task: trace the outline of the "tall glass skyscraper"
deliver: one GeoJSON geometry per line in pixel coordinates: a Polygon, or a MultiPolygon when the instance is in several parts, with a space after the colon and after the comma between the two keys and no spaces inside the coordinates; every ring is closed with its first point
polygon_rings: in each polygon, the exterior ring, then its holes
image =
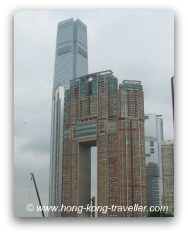
{"type": "MultiPolygon", "coordinates": [[[[49,203],[52,206],[57,206],[61,207],[62,187],[62,173],[63,133],[64,105],[64,97],[65,91],[70,85],[70,80],[79,77],[88,73],[88,64],[87,41],[87,26],[78,19],[75,22],[73,19],[69,19],[58,23],[56,43],[55,62],[53,85],[52,104],[52,111],[51,132],[50,175],[49,203]]],[[[52,217],[61,216],[61,212],[50,212],[48,215],[52,217]]]]}
{"type": "MultiPolygon", "coordinates": [[[[63,149],[62,145],[63,141],[63,128],[64,106],[64,95],[65,91],[64,87],[60,86],[58,86],[53,97],[52,103],[51,128],[51,139],[50,160],[50,183],[49,198],[49,202],[50,206],[57,206],[61,207],[61,201],[62,187],[61,189],[62,181],[62,153],[63,149]]],[[[58,217],[62,214],[59,212],[54,212],[50,211],[49,214],[50,217],[58,217]]]]}
{"type": "Polygon", "coordinates": [[[161,143],[163,140],[163,120],[161,115],[151,114],[146,114],[145,117],[145,152],[146,156],[147,176],[147,192],[148,206],[162,205],[163,193],[162,169],[161,150],[161,143]]]}
{"type": "Polygon", "coordinates": [[[53,94],[55,94],[55,90],[59,84],[65,88],[69,88],[69,83],[71,79],[82,76],[88,74],[88,63],[87,40],[87,26],[82,22],[78,18],[75,22],[72,18],[58,23],[56,44],[55,65],[54,73],[53,88],[53,94]]]}

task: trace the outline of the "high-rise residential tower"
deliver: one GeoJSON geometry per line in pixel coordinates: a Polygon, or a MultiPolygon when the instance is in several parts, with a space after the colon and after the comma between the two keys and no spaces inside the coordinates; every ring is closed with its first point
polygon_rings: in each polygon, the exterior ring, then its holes
{"type": "MultiPolygon", "coordinates": [[[[91,146],[97,146],[97,205],[102,207],[115,205],[122,206],[128,205],[133,206],[137,204],[144,206],[146,205],[146,181],[145,162],[144,139],[144,102],[142,86],[140,81],[130,81],[126,80],[118,87],[118,79],[114,77],[112,72],[109,70],[84,76],[71,80],[69,89],[65,91],[64,123],[63,134],[63,164],[62,201],[64,205],[86,207],[90,203],[91,193],[91,146]]],[[[145,216],[145,213],[138,211],[111,211],[109,210],[105,213],[98,211],[98,216],[145,216]]],[[[75,212],[68,212],[64,211],[61,216],[81,216],[75,212]]],[[[83,212],[82,216],[90,216],[89,213],[83,212]]]]}
{"type": "MultiPolygon", "coordinates": [[[[119,162],[120,170],[120,190],[121,204],[135,206],[133,205],[138,204],[144,206],[147,204],[146,183],[146,170],[145,153],[144,130],[144,94],[142,85],[140,81],[124,80],[122,84],[119,85],[119,119],[120,117],[119,126],[119,153],[121,157],[119,162]]],[[[133,212],[128,212],[125,216],[145,216],[145,213],[133,212]]]]}
{"type": "Polygon", "coordinates": [[[58,23],[56,43],[55,64],[53,84],[53,93],[55,94],[56,89],[59,84],[65,88],[69,88],[70,84],[70,80],[77,77],[88,74],[88,61],[87,38],[87,26],[82,22],[78,18],[75,22],[73,19],[69,19],[58,23]]]}
{"type": "Polygon", "coordinates": [[[164,206],[168,206],[168,208],[169,212],[174,213],[174,141],[172,140],[168,140],[170,141],[163,141],[162,144],[161,149],[162,159],[163,177],[163,185],[164,203],[163,201],[164,206]]]}
{"type": "MultiPolygon", "coordinates": [[[[77,77],[84,75],[88,73],[88,64],[87,41],[87,26],[78,19],[75,22],[73,19],[69,19],[58,23],[57,31],[54,74],[53,85],[52,101],[51,130],[51,145],[50,178],[49,201],[50,206],[61,206],[62,200],[62,165],[63,143],[63,135],[64,101],[64,97],[65,91],[70,85],[70,80],[77,77]]],[[[59,212],[50,212],[48,216],[59,216],[62,214],[59,212]]]]}
{"type": "Polygon", "coordinates": [[[146,156],[147,178],[147,192],[148,206],[162,205],[163,195],[163,191],[162,170],[161,149],[161,143],[163,140],[163,120],[161,115],[150,114],[146,114],[145,117],[145,152],[146,156]]]}

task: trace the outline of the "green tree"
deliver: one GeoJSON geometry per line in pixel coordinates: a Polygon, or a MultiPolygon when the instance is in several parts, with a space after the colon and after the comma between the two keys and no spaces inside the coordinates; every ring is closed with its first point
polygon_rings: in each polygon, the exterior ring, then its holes
{"type": "Polygon", "coordinates": [[[174,215],[170,212],[165,212],[155,211],[151,211],[153,212],[149,212],[147,216],[150,217],[174,217],[174,215]]]}

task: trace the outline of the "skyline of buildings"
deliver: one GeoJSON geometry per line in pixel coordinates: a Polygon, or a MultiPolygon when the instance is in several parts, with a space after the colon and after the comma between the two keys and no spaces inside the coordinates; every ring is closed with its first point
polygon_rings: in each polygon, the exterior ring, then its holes
{"type": "MultiPolygon", "coordinates": [[[[15,215],[21,217],[36,217],[41,216],[36,210],[32,212],[27,212],[25,206],[28,198],[29,176],[29,172],[34,172],[42,201],[43,205],[48,205],[49,191],[50,135],[53,75],[55,56],[57,28],[58,22],[72,18],[81,20],[87,25],[89,73],[102,70],[111,69],[120,82],[124,79],[141,80],[144,90],[144,105],[145,113],[163,114],[164,132],[165,140],[169,140],[174,138],[173,121],[171,99],[170,79],[174,74],[174,17],[172,12],[160,9],[156,10],[128,10],[124,9],[120,10],[109,10],[95,9],[91,10],[79,9],[60,9],[58,10],[28,10],[15,11],[14,16],[14,95],[15,102],[14,105],[14,134],[15,142],[14,146],[15,164],[15,179],[14,183],[15,191],[15,215]]],[[[96,155],[97,147],[92,147],[92,166],[94,166],[94,174],[91,175],[92,179],[92,195],[96,196],[96,176],[96,155]]],[[[36,208],[38,204],[35,193],[31,193],[31,201],[36,208]]]]}
{"type": "MultiPolygon", "coordinates": [[[[90,157],[85,157],[91,155],[91,146],[97,146],[98,160],[97,166],[98,170],[97,181],[98,205],[110,205],[114,204],[123,205],[133,205],[137,203],[145,206],[149,197],[148,205],[162,205],[163,191],[163,187],[161,154],[161,142],[163,139],[163,128],[161,115],[148,114],[144,116],[144,100],[142,86],[140,81],[128,80],[124,80],[122,84],[119,84],[119,90],[117,79],[110,70],[94,73],[88,75],[87,36],[87,27],[79,20],[68,19],[59,23],[57,32],[55,66],[54,73],[52,108],[51,160],[50,179],[50,205],[85,205],[89,203],[91,196],[91,161],[90,157]],[[145,136],[144,133],[144,124],[145,126],[145,136]]],[[[105,215],[98,213],[98,216],[145,216],[145,213],[135,212],[121,213],[115,214],[109,212],[105,215]]],[[[75,213],[69,214],[52,213],[50,216],[77,216],[75,213]]]]}

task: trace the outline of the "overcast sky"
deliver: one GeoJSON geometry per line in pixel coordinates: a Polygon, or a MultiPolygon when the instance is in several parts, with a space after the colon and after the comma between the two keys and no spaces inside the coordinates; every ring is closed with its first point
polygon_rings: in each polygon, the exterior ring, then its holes
{"type": "Polygon", "coordinates": [[[25,208],[29,201],[29,188],[31,188],[30,199],[30,203],[38,205],[36,194],[34,189],[33,182],[30,183],[30,172],[34,172],[43,205],[48,205],[49,176],[50,142],[51,95],[53,80],[57,26],[58,22],[73,17],[76,21],[77,17],[87,25],[88,35],[88,47],[89,73],[111,69],[120,82],[125,79],[133,79],[142,81],[145,97],[145,113],[153,113],[163,115],[164,127],[164,135],[165,139],[173,139],[173,127],[171,93],[171,86],[170,79],[174,74],[174,17],[172,11],[162,11],[156,10],[152,11],[136,10],[132,11],[118,10],[85,10],[43,11],[40,10],[36,11],[16,11],[14,19],[14,165],[15,215],[24,217],[27,216],[42,216],[37,212],[28,213],[25,208]]]}

